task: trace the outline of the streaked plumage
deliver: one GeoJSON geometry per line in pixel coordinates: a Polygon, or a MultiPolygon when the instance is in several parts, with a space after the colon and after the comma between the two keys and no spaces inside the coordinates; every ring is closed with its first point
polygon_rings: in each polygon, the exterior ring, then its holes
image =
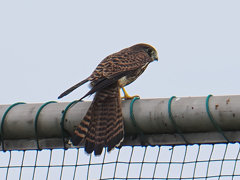
{"type": "Polygon", "coordinates": [[[94,151],[95,155],[100,155],[104,146],[108,146],[108,151],[112,150],[115,146],[122,142],[124,137],[124,130],[122,113],[121,104],[120,89],[137,79],[144,71],[150,62],[158,59],[156,50],[151,46],[147,44],[137,44],[135,45],[108,56],[103,60],[100,63],[90,76],[74,86],[62,93],[59,97],[60,98],[68,94],[80,86],[89,81],[91,82],[92,87],[90,91],[80,99],[80,100],[96,92],[94,99],[81,123],[78,126],[71,138],[72,144],[77,146],[84,138],[86,139],[85,150],[88,154],[94,151]]]}

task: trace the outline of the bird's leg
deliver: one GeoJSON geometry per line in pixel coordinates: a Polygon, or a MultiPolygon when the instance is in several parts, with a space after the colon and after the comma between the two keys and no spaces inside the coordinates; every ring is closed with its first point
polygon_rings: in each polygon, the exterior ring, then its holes
{"type": "Polygon", "coordinates": [[[139,97],[140,99],[140,96],[138,95],[133,96],[129,96],[129,95],[126,91],[124,87],[122,87],[123,93],[124,93],[124,97],[121,97],[121,98],[126,100],[129,99],[133,99],[135,97],[139,97]]]}

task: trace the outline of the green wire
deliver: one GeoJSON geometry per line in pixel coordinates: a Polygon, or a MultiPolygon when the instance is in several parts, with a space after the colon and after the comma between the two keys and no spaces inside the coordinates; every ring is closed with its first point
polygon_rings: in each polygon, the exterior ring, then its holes
{"type": "Polygon", "coordinates": [[[39,108],[35,117],[35,133],[37,146],[38,150],[40,149],[39,145],[38,130],[37,128],[38,118],[42,109],[47,105],[51,103],[58,103],[55,101],[49,101],[45,103],[39,108]]]}
{"type": "Polygon", "coordinates": [[[4,136],[3,138],[4,134],[4,127],[3,129],[5,119],[9,111],[15,106],[21,104],[27,104],[24,102],[19,102],[15,103],[8,107],[4,114],[2,118],[1,125],[1,134],[0,135],[2,143],[2,149],[5,153],[6,152],[4,148],[4,136]]]}
{"type": "Polygon", "coordinates": [[[223,132],[214,119],[210,111],[209,106],[209,100],[212,95],[211,94],[207,96],[206,101],[206,109],[208,116],[216,128],[218,129],[219,133],[221,133],[224,138],[225,138],[228,143],[230,142],[223,132]]]}
{"type": "Polygon", "coordinates": [[[130,117],[133,123],[141,135],[142,137],[145,141],[146,143],[147,141],[148,145],[151,145],[147,140],[145,136],[140,128],[136,122],[135,119],[133,111],[133,106],[134,102],[138,99],[141,99],[138,97],[134,97],[131,102],[130,105],[130,117]]]}
{"type": "Polygon", "coordinates": [[[67,105],[63,112],[62,113],[61,124],[62,136],[63,144],[65,151],[67,149],[66,146],[65,142],[64,133],[66,130],[64,128],[64,122],[66,114],[69,108],[73,106],[71,105],[75,105],[78,101],[79,103],[79,100],[74,100],[76,101],[73,101],[67,105]]]}
{"type": "Polygon", "coordinates": [[[168,111],[169,117],[171,121],[177,130],[178,132],[186,143],[187,144],[189,144],[189,142],[187,141],[182,133],[174,120],[171,110],[171,105],[172,99],[176,98],[176,96],[172,96],[169,100],[168,105],[168,111]]]}

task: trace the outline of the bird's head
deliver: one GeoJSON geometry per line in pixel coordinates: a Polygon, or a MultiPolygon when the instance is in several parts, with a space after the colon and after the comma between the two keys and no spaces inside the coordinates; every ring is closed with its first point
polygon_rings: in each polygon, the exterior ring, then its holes
{"type": "Polygon", "coordinates": [[[154,60],[158,61],[158,57],[156,49],[152,46],[148,44],[142,43],[134,45],[133,48],[134,46],[138,49],[141,49],[145,52],[151,57],[152,61],[156,61],[154,60]]]}

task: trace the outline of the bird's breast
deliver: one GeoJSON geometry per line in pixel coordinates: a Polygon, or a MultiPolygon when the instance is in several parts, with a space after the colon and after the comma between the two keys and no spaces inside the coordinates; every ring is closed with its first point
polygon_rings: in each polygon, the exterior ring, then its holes
{"type": "Polygon", "coordinates": [[[145,65],[138,69],[132,71],[128,74],[125,76],[124,76],[118,80],[118,83],[120,87],[123,87],[131,83],[137,79],[145,70],[147,67],[149,63],[148,61],[145,65]]]}
{"type": "Polygon", "coordinates": [[[123,87],[131,83],[137,79],[142,73],[143,72],[142,69],[141,69],[134,71],[129,74],[125,76],[124,76],[118,80],[118,83],[120,87],[123,87]]]}
{"type": "Polygon", "coordinates": [[[126,85],[131,83],[133,81],[131,81],[126,77],[128,76],[124,76],[118,80],[118,83],[120,87],[122,87],[126,86],[126,85]]]}

